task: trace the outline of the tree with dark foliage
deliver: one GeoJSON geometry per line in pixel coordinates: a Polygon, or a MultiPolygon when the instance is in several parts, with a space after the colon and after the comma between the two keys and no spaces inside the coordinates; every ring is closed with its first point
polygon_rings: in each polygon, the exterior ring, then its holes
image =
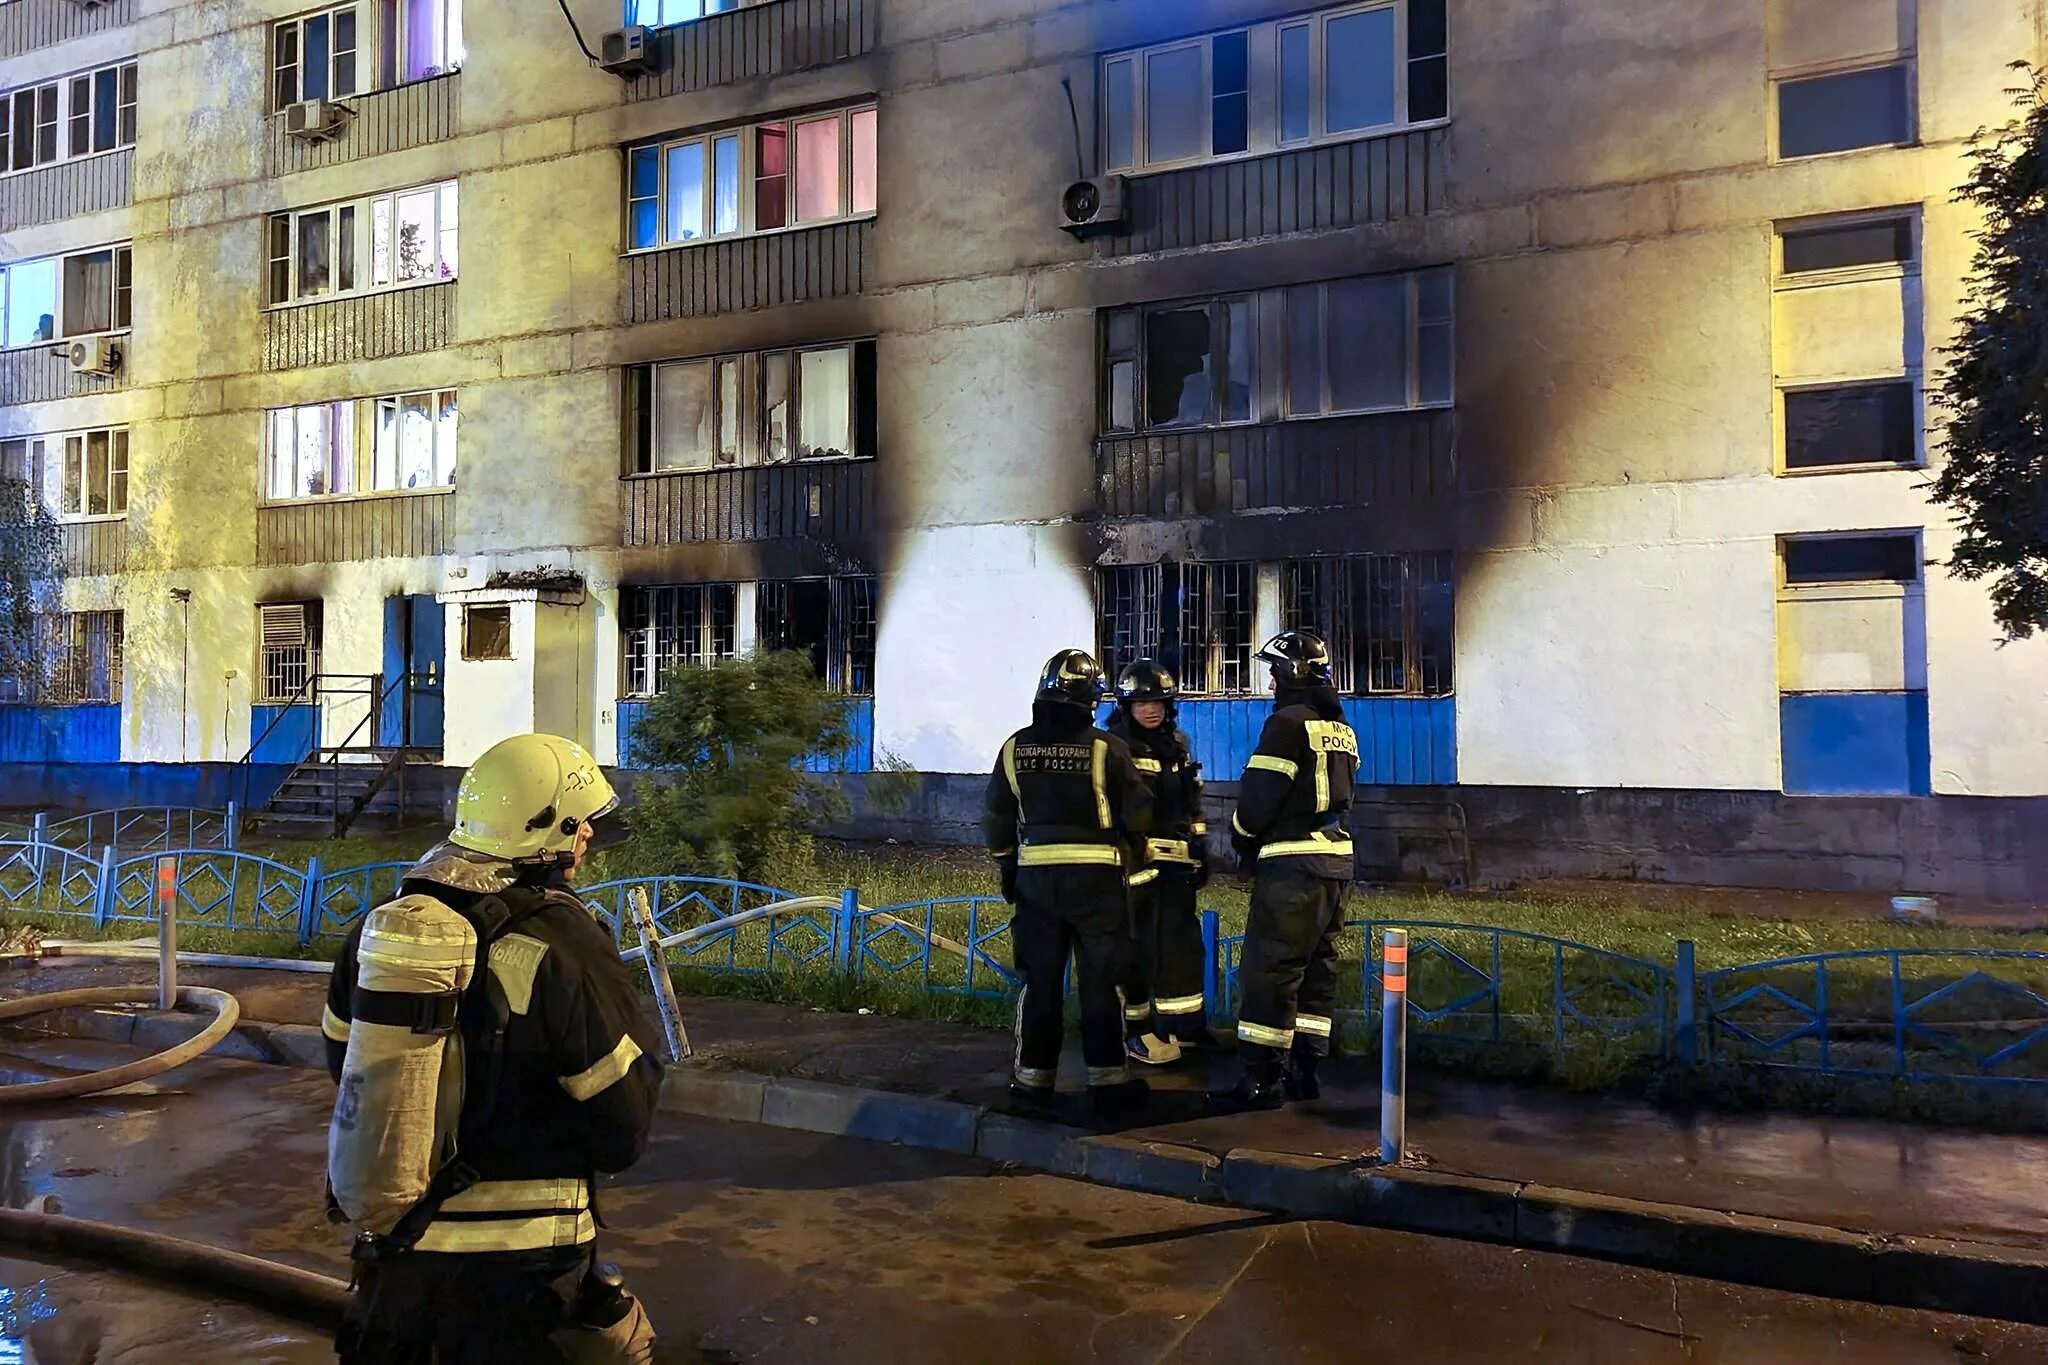
{"type": "Polygon", "coordinates": [[[1957,197],[1985,213],[1958,342],[1947,351],[1950,363],[1937,394],[1948,415],[1946,460],[1934,482],[1932,496],[1953,513],[1962,531],[1949,569],[1964,580],[1987,580],[1996,618],[2010,639],[2022,639],[2048,627],[2048,74],[2021,65],[2029,84],[2014,92],[2021,114],[2001,129],[1981,134],[1972,155],[1973,173],[1957,197]]]}

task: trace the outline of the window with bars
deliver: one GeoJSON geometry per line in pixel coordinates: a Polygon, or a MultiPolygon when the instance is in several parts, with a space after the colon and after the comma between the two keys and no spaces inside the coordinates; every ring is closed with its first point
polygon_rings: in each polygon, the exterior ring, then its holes
{"type": "Polygon", "coordinates": [[[1258,691],[1254,678],[1256,566],[1247,560],[1222,562],[1118,566],[1101,570],[1098,583],[1098,653],[1111,677],[1139,658],[1155,658],[1177,673],[1189,696],[1236,696],[1258,691]]]}
{"type": "Polygon", "coordinates": [[[137,65],[131,61],[0,94],[0,173],[18,171],[131,146],[136,137],[137,65]]]}
{"type": "Polygon", "coordinates": [[[261,694],[257,700],[265,705],[307,700],[302,694],[319,669],[321,602],[293,602],[259,604],[259,665],[257,671],[261,694]]]}
{"type": "Polygon", "coordinates": [[[792,651],[808,656],[818,676],[835,691],[850,696],[873,695],[878,611],[877,582],[867,575],[835,578],[771,581],[758,585],[757,620],[759,647],[764,651],[792,651]]]}
{"type": "Polygon", "coordinates": [[[702,667],[736,656],[736,586],[730,582],[625,588],[621,594],[621,615],[625,643],[622,651],[624,696],[649,697],[660,694],[667,674],[680,667],[702,667]]]}
{"type": "Polygon", "coordinates": [[[1287,562],[1282,574],[1283,622],[1287,627],[1317,630],[1329,643],[1334,657],[1336,686],[1341,693],[1363,696],[1445,696],[1453,691],[1453,585],[1451,556],[1443,553],[1373,555],[1287,562]]]}
{"type": "Polygon", "coordinates": [[[27,678],[9,678],[0,689],[0,702],[62,706],[118,704],[123,700],[123,614],[119,611],[90,611],[71,613],[38,613],[32,626],[37,656],[27,678]]]}

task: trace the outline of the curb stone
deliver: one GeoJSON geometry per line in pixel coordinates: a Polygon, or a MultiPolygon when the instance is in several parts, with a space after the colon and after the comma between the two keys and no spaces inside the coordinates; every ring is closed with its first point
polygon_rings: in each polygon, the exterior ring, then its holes
{"type": "MultiPolygon", "coordinates": [[[[1234,1149],[1224,1157],[1173,1144],[1103,1136],[951,1101],[748,1073],[675,1068],[663,1090],[662,1110],[950,1151],[1147,1193],[1577,1255],[1791,1292],[2048,1326],[2048,1250],[1917,1237],[1885,1237],[1827,1226],[1623,1198],[1599,1193],[1411,1168],[1387,1169],[1250,1149],[1234,1149]]],[[[197,1032],[205,1020],[94,1010],[42,1021],[22,1031],[43,1036],[167,1046],[197,1032]]],[[[324,1065],[324,1042],[314,1026],[248,1022],[215,1054],[306,1067],[324,1065]]]]}

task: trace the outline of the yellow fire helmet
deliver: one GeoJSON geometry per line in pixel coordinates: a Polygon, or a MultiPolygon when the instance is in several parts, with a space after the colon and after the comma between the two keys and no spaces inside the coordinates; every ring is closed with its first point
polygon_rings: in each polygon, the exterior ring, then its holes
{"type": "Polygon", "coordinates": [[[450,839],[456,846],[514,862],[552,862],[569,857],[582,822],[595,821],[617,807],[619,798],[591,755],[580,745],[556,735],[533,733],[505,739],[484,753],[465,773],[457,790],[455,827],[450,839]]]}

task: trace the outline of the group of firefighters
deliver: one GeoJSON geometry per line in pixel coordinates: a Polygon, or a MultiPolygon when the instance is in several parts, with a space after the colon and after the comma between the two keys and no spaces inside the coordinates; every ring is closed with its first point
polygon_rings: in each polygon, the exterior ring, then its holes
{"type": "MultiPolygon", "coordinates": [[[[1010,933],[1023,986],[1017,1001],[1012,1091],[1029,1104],[1051,1101],[1063,1039],[1064,982],[1071,958],[1090,1102],[1112,1113],[1143,1101],[1147,1086],[1128,1072],[1129,1061],[1164,1066],[1209,1043],[1196,895],[1212,871],[1198,765],[1176,723],[1177,680],[1156,660],[1139,660],[1120,673],[1109,726],[1097,728],[1097,709],[1110,690],[1100,665],[1083,650],[1065,650],[1050,659],[1040,679],[1031,724],[1004,741],[989,782],[984,829],[1007,899],[1017,907],[1010,933]]],[[[1237,1032],[1242,1071],[1235,1085],[1209,1096],[1217,1109],[1269,1108],[1319,1095],[1318,1066],[1329,1050],[1337,984],[1335,940],[1354,859],[1345,820],[1351,804],[1358,748],[1333,685],[1329,647],[1313,632],[1289,629],[1274,638],[1255,656],[1270,668],[1275,702],[1241,780],[1230,840],[1240,867],[1255,878],[1240,975],[1244,991],[1237,1032]]]]}
{"type": "MultiPolygon", "coordinates": [[[[628,1169],[645,1151],[662,1077],[658,1037],[611,935],[570,888],[617,796],[590,753],[568,740],[536,733],[502,741],[463,775],[454,831],[406,874],[397,898],[370,911],[337,958],[322,1024],[338,1094],[329,1132],[329,1215],[356,1228],[354,1290],[336,1349],[350,1365],[652,1361],[653,1335],[645,1311],[594,1253],[599,1175],[628,1169]]],[[[1110,689],[1098,662],[1072,649],[1047,663],[1028,726],[1003,743],[988,789],[985,831],[1015,915],[1011,932],[1020,976],[1012,1090],[1031,1106],[1051,1101],[1062,1046],[1065,976],[1072,961],[1091,1104],[1111,1112],[1142,1102],[1146,1089],[1127,1064],[1167,1065],[1209,1043],[1196,894],[1211,873],[1199,769],[1176,722],[1176,679],[1150,659],[1123,670],[1107,730],[1095,718],[1110,689]]],[[[1331,653],[1318,635],[1286,630],[1257,654],[1270,667],[1276,703],[1242,777],[1230,844],[1255,883],[1242,963],[1238,1082],[1209,1098],[1220,1109],[1266,1108],[1318,1095],[1317,1064],[1329,1052],[1341,900],[1353,861],[1346,825],[1358,753],[1332,685],[1331,653]]]]}

